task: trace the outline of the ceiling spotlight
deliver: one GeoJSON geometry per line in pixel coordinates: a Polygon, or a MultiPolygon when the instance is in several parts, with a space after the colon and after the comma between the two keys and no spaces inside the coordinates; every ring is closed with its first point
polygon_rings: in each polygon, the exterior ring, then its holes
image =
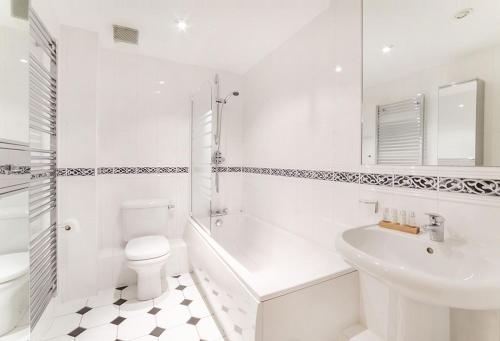
{"type": "Polygon", "coordinates": [[[339,65],[338,64],[335,68],[335,72],[339,73],[342,72],[343,68],[339,65]]]}
{"type": "Polygon", "coordinates": [[[391,52],[394,47],[393,45],[385,45],[384,47],[383,45],[382,52],[385,54],[387,54],[391,52]]]}
{"type": "Polygon", "coordinates": [[[188,27],[187,22],[185,20],[179,19],[178,21],[177,19],[176,25],[179,31],[185,32],[188,27]]]}
{"type": "Polygon", "coordinates": [[[157,82],[161,85],[164,85],[165,83],[165,81],[161,80],[157,82]]]}
{"type": "Polygon", "coordinates": [[[454,16],[455,19],[460,20],[465,18],[471,14],[472,14],[473,10],[473,8],[466,8],[457,12],[454,16]]]}
{"type": "Polygon", "coordinates": [[[458,107],[460,108],[464,108],[464,104],[459,104],[458,107]]]}
{"type": "Polygon", "coordinates": [[[24,63],[28,63],[28,60],[23,58],[22,58],[18,60],[20,61],[18,62],[24,63]]]}

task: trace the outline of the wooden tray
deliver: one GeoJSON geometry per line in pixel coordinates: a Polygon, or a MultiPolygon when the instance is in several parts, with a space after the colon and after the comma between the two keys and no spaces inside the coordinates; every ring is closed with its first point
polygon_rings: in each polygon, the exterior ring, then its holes
{"type": "Polygon", "coordinates": [[[380,227],[385,228],[391,229],[407,233],[414,234],[418,234],[420,231],[419,227],[417,227],[406,225],[402,225],[386,221],[380,221],[379,224],[380,227]]]}

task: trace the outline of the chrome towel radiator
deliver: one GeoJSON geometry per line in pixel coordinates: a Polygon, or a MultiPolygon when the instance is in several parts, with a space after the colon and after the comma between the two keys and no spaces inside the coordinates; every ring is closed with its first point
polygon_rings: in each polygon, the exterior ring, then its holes
{"type": "Polygon", "coordinates": [[[30,8],[29,14],[30,34],[33,42],[30,48],[29,71],[30,152],[31,158],[31,176],[29,192],[29,218],[31,234],[30,241],[30,316],[31,330],[35,327],[57,289],[57,258],[56,197],[56,127],[57,105],[57,48],[55,42],[35,12],[30,8]]]}

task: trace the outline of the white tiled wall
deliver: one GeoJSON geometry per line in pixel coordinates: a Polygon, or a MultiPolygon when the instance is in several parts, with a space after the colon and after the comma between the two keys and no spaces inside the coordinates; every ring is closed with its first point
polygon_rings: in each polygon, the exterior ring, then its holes
{"type": "MultiPolygon", "coordinates": [[[[427,167],[415,168],[395,168],[360,166],[361,78],[361,1],[333,0],[331,10],[319,16],[257,65],[245,76],[245,103],[243,121],[244,166],[257,167],[358,171],[390,173],[500,178],[499,168],[466,170],[427,167]],[[336,65],[342,66],[343,71],[337,74],[334,70],[336,65]]],[[[498,246],[500,235],[496,227],[500,217],[500,199],[422,190],[400,189],[344,183],[243,173],[243,208],[245,212],[272,223],[319,244],[333,249],[336,235],[346,228],[377,222],[381,217],[381,212],[374,214],[372,206],[359,203],[359,199],[373,199],[379,201],[380,209],[387,207],[416,211],[418,224],[426,222],[425,212],[438,212],[446,217],[446,233],[467,243],[481,242],[486,248],[498,246]]],[[[382,337],[387,337],[391,316],[387,316],[390,302],[390,294],[386,286],[368,278],[361,285],[363,323],[382,337]]]]}
{"type": "MultiPolygon", "coordinates": [[[[98,78],[98,41],[95,33],[62,25],[58,42],[58,84],[60,89],[58,99],[58,167],[83,167],[94,168],[96,164],[96,115],[97,99],[96,90],[98,78]]],[[[78,228],[68,232],[59,229],[58,238],[58,266],[59,294],[62,301],[93,294],[97,288],[97,255],[98,247],[96,193],[96,177],[81,177],[69,178],[59,177],[57,181],[58,195],[58,223],[62,225],[71,218],[78,222],[78,228]]]]}
{"type": "MultiPolygon", "coordinates": [[[[190,166],[190,98],[203,82],[213,78],[215,70],[100,48],[97,34],[68,26],[61,26],[58,31],[60,92],[58,125],[59,137],[58,167],[68,168],[190,166]]],[[[74,218],[79,224],[78,231],[60,232],[60,293],[63,300],[94,294],[96,290],[134,282],[136,277],[123,263],[123,244],[121,236],[120,205],[125,200],[156,197],[168,198],[176,207],[171,212],[171,220],[166,235],[171,238],[181,238],[189,211],[189,174],[135,174],[131,175],[103,175],[83,177],[60,177],[58,181],[59,197],[59,223],[74,218]]],[[[242,163],[239,151],[241,143],[241,101],[235,100],[225,107],[223,146],[229,165],[242,163]]],[[[241,89],[241,76],[219,71],[222,93],[241,89]]],[[[239,197],[237,192],[231,198],[239,197]]]]}

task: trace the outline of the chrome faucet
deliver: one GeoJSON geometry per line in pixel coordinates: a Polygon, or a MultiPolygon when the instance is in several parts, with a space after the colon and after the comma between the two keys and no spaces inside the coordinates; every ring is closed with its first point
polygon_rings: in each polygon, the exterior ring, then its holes
{"type": "Polygon", "coordinates": [[[221,217],[227,215],[228,215],[228,209],[226,208],[222,208],[224,209],[216,209],[211,211],[210,214],[211,217],[221,217]]]}
{"type": "Polygon", "coordinates": [[[429,224],[422,226],[422,227],[424,231],[428,231],[430,235],[430,239],[433,241],[440,242],[444,242],[444,226],[445,218],[442,216],[436,213],[424,213],[429,216],[429,224]]]}

